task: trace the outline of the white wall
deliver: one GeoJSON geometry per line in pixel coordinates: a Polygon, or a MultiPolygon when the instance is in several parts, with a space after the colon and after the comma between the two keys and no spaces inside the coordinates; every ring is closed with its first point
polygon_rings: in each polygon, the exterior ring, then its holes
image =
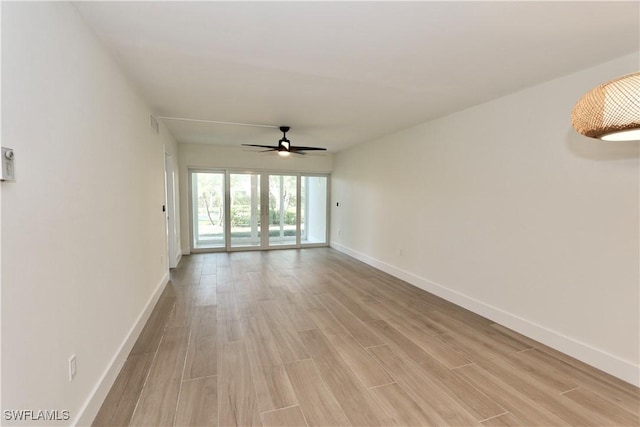
{"type": "Polygon", "coordinates": [[[601,82],[638,70],[638,54],[633,54],[358,146],[335,155],[332,179],[332,245],[409,281],[544,342],[637,385],[639,350],[639,142],[605,143],[580,136],[572,130],[569,118],[574,103],[587,91],[601,82]]]}
{"type": "Polygon", "coordinates": [[[165,219],[161,208],[164,203],[164,147],[176,154],[176,144],[163,128],[159,136],[150,129],[148,108],[82,20],[73,5],[66,3],[2,2],[2,144],[16,149],[16,183],[2,183],[2,409],[70,410],[71,420],[52,424],[90,423],[113,379],[157,293],[167,281],[165,219]],[[68,379],[68,358],[76,353],[78,373],[72,383],[68,379]]]}
{"type": "Polygon", "coordinates": [[[179,143],[178,148],[180,191],[180,209],[182,254],[190,254],[189,207],[189,189],[188,168],[212,168],[242,170],[272,171],[331,173],[333,165],[333,155],[328,153],[323,155],[313,155],[301,156],[293,155],[287,158],[282,158],[274,153],[266,154],[246,150],[241,147],[229,146],[218,146],[199,144],[187,144],[179,143]]]}

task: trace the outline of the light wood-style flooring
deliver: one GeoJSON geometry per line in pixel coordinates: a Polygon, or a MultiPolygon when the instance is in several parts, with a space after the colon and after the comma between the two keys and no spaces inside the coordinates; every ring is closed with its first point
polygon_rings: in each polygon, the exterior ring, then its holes
{"type": "Polygon", "coordinates": [[[183,426],[348,426],[445,426],[639,426],[640,393],[639,389],[329,248],[313,249],[203,254],[184,257],[155,308],[95,420],[94,426],[126,425],[183,426]]]}

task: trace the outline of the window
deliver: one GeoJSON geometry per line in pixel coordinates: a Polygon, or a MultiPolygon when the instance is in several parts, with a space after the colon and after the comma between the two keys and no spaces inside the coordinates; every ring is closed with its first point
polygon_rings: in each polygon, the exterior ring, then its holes
{"type": "Polygon", "coordinates": [[[193,251],[265,249],[279,247],[326,246],[328,242],[328,175],[297,174],[253,171],[189,170],[191,190],[191,226],[193,251]]]}

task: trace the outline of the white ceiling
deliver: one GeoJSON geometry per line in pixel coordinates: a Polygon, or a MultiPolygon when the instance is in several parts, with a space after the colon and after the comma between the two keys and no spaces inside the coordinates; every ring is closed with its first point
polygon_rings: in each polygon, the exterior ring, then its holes
{"type": "MultiPolygon", "coordinates": [[[[184,2],[76,2],[76,7],[123,67],[157,115],[228,122],[292,126],[288,136],[294,145],[322,146],[336,151],[506,94],[640,49],[640,2],[184,2]]],[[[242,143],[276,144],[281,134],[277,129],[163,120],[178,142],[238,145],[242,143]]]]}

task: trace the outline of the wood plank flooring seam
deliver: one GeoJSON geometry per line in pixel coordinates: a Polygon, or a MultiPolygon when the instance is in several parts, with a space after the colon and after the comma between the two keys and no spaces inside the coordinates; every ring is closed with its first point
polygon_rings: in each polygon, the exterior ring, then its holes
{"type": "MultiPolygon", "coordinates": [[[[266,411],[260,412],[261,415],[269,413],[274,412],[281,410],[287,409],[299,406],[299,403],[295,403],[297,404],[286,406],[287,407],[278,408],[266,411]]],[[[292,363],[294,363],[293,361],[292,363]]]]}
{"type": "Polygon", "coordinates": [[[213,375],[209,375],[197,377],[195,378],[184,379],[180,382],[187,382],[204,379],[207,378],[217,377],[218,375],[219,374],[215,374],[213,375]]]}
{"type": "Polygon", "coordinates": [[[505,410],[505,412],[489,417],[485,419],[477,421],[480,423],[486,422],[494,419],[505,415],[510,413],[510,412],[505,410]]]}
{"type": "Polygon", "coordinates": [[[389,383],[383,384],[382,384],[366,388],[368,389],[366,390],[374,390],[378,388],[388,386],[394,384],[398,384],[395,380],[389,383]]]}
{"type": "Polygon", "coordinates": [[[309,421],[307,420],[307,416],[305,414],[300,407],[300,411],[305,422],[305,425],[308,427],[309,425],[309,421]]]}
{"type": "MultiPolygon", "coordinates": [[[[129,422],[134,418],[140,402],[140,399],[149,379],[149,376],[151,372],[151,366],[153,366],[153,364],[157,356],[158,350],[160,344],[159,344],[155,352],[150,364],[150,367],[145,377],[145,379],[138,395],[137,401],[133,411],[129,420],[129,422]]],[[[160,339],[160,343],[163,341],[164,337],[164,332],[160,339]]]]}
{"type": "MultiPolygon", "coordinates": [[[[367,381],[361,376],[347,359],[332,342],[332,341],[324,331],[320,330],[320,332],[325,338],[325,339],[329,345],[336,353],[353,374],[359,381],[364,388],[368,389],[372,387],[367,386],[367,381]]],[[[388,385],[395,382],[395,379],[388,374],[384,368],[366,353],[366,349],[347,331],[346,332],[354,341],[354,345],[359,346],[365,354],[367,356],[368,356],[373,365],[377,367],[379,372],[386,374],[385,376],[391,381],[386,382],[383,384],[377,384],[376,386],[388,385]]]]}
{"type": "Polygon", "coordinates": [[[307,424],[320,425],[347,425],[349,422],[342,408],[322,377],[313,359],[307,359],[286,365],[286,370],[296,394],[302,412],[307,424]]]}
{"type": "Polygon", "coordinates": [[[560,392],[561,395],[563,395],[570,392],[583,388],[579,386],[576,387],[572,388],[568,390],[560,392]]]}
{"type": "Polygon", "coordinates": [[[389,373],[399,384],[413,400],[437,417],[437,423],[441,424],[460,423],[457,425],[468,425],[478,420],[458,403],[452,400],[448,394],[442,392],[433,381],[424,375],[420,375],[416,366],[394,352],[390,346],[385,346],[370,351],[389,373]],[[430,392],[429,398],[425,395],[425,391],[430,392]]]}
{"type": "MultiPolygon", "coordinates": [[[[374,348],[389,345],[386,343],[382,344],[374,345],[371,346],[363,347],[366,351],[367,350],[374,348]]],[[[379,320],[383,320],[385,319],[381,319],[379,320]]]]}
{"type": "Polygon", "coordinates": [[[468,366],[475,365],[475,363],[471,362],[473,363],[469,363],[457,366],[450,368],[448,369],[453,370],[461,368],[468,366]]]}
{"type": "Polygon", "coordinates": [[[319,367],[315,360],[311,357],[308,359],[310,359],[319,375],[319,378],[321,382],[331,395],[336,402],[337,402],[340,407],[340,403],[335,395],[332,391],[327,382],[323,376],[319,367]]]}
{"type": "Polygon", "coordinates": [[[262,425],[266,427],[276,426],[289,427],[305,427],[309,425],[300,406],[297,405],[286,408],[279,409],[263,413],[260,416],[262,421],[262,425]]]}
{"type": "Polygon", "coordinates": [[[313,359],[312,357],[308,357],[306,358],[297,360],[289,362],[283,362],[283,366],[285,366],[290,365],[295,363],[304,361],[309,360],[313,361],[313,359]]]}
{"type": "Polygon", "coordinates": [[[325,383],[340,405],[351,423],[357,425],[383,425],[383,419],[378,412],[379,411],[367,389],[365,384],[343,357],[331,344],[321,330],[301,332],[301,338],[313,359],[317,359],[316,365],[325,383]]]}
{"type": "Polygon", "coordinates": [[[172,424],[175,425],[177,420],[178,412],[183,385],[187,359],[188,354],[188,350],[192,335],[193,331],[193,326],[189,326],[189,335],[187,340],[183,364],[179,385],[179,389],[176,401],[173,422],[172,424]]]}
{"type": "Polygon", "coordinates": [[[625,426],[634,426],[636,427],[640,425],[640,416],[639,418],[640,405],[633,411],[628,411],[625,409],[621,409],[611,402],[610,402],[598,393],[595,393],[586,388],[581,388],[565,394],[563,396],[577,403],[584,408],[594,409],[596,414],[602,425],[607,424],[625,426]],[[607,414],[605,419],[600,417],[603,414],[607,414]]]}
{"type": "MultiPolygon", "coordinates": [[[[552,414],[567,425],[581,425],[583,426],[594,425],[585,411],[579,410],[570,400],[559,394],[543,383],[534,381],[532,377],[527,380],[528,375],[525,371],[520,371],[507,364],[499,368],[496,359],[492,360],[478,354],[477,366],[480,370],[485,372],[495,380],[506,385],[515,396],[523,397],[534,406],[541,409],[545,412],[552,414]]],[[[513,408],[505,407],[505,409],[510,409],[514,412],[513,408]]]]}
{"type": "Polygon", "coordinates": [[[507,410],[490,398],[487,395],[456,376],[449,368],[436,358],[426,352],[420,347],[384,321],[370,322],[373,329],[387,340],[396,355],[415,369],[415,374],[421,376],[430,384],[438,389],[471,414],[475,414],[473,419],[484,419],[507,410]]]}

